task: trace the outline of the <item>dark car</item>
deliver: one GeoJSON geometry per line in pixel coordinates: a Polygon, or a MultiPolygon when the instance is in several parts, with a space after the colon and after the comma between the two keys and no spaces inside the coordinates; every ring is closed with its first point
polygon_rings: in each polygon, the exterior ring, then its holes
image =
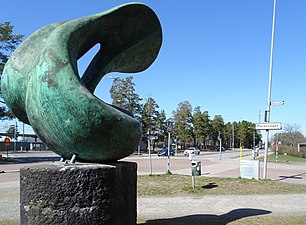
{"type": "MultiPolygon", "coordinates": [[[[164,148],[162,149],[158,152],[158,156],[168,156],[168,148],[164,148]]],[[[170,155],[173,156],[175,155],[175,151],[174,150],[170,148],[170,155]]]]}

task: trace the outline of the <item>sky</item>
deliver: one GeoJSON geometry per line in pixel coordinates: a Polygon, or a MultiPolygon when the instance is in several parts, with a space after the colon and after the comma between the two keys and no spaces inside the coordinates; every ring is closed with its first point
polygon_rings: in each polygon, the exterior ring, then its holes
{"type": "MultiPolygon", "coordinates": [[[[189,101],[193,108],[200,106],[202,111],[208,111],[211,119],[216,115],[222,115],[225,122],[245,120],[257,123],[259,119],[263,122],[264,112],[267,108],[270,53],[273,9],[273,0],[144,0],[140,1],[153,9],[160,20],[163,32],[163,42],[159,55],[151,67],[141,73],[131,74],[112,73],[105,76],[101,81],[95,93],[102,100],[111,103],[109,91],[113,81],[107,76],[118,76],[123,78],[129,75],[133,75],[136,92],[145,100],[149,97],[154,98],[159,106],[159,110],[165,110],[167,117],[171,117],[173,111],[177,109],[179,103],[183,101],[189,101]]],[[[271,101],[283,100],[286,104],[279,106],[271,106],[271,122],[278,122],[296,124],[300,131],[306,135],[306,106],[305,102],[306,92],[306,0],[277,0],[271,101]]],[[[50,1],[32,0],[25,1],[6,1],[5,8],[1,9],[0,22],[10,21],[14,26],[14,33],[28,36],[36,30],[50,23],[77,18],[97,13],[127,2],[120,0],[107,1],[95,0],[54,0],[50,1]]],[[[79,71],[83,72],[92,57],[90,52],[78,62],[79,71]]]]}

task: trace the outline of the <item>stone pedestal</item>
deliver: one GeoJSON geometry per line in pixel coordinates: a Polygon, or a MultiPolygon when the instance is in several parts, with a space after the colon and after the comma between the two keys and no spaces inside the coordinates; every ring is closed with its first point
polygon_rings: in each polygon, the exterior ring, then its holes
{"type": "Polygon", "coordinates": [[[110,164],[72,164],[56,163],[51,165],[35,166],[22,168],[20,172],[20,208],[21,224],[24,225],[72,224],[89,225],[97,224],[118,225],[136,225],[136,194],[137,164],[126,162],[117,162],[110,164]]]}

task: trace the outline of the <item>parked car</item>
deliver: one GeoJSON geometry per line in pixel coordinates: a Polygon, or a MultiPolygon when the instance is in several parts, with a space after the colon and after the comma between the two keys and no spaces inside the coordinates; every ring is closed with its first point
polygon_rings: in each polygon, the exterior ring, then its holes
{"type": "Polygon", "coordinates": [[[199,155],[200,154],[200,150],[198,148],[194,147],[191,147],[189,148],[184,151],[184,155],[187,156],[191,155],[189,154],[199,155]]]}
{"type": "MultiPolygon", "coordinates": [[[[225,151],[225,148],[223,147],[221,147],[221,151],[225,151]]],[[[220,151],[220,148],[218,147],[214,150],[219,151],[220,151]]]]}
{"type": "MultiPolygon", "coordinates": [[[[158,152],[158,156],[168,156],[168,148],[164,148],[162,149],[158,152]]],[[[171,148],[170,149],[170,156],[174,156],[175,155],[175,151],[171,148]]]]}

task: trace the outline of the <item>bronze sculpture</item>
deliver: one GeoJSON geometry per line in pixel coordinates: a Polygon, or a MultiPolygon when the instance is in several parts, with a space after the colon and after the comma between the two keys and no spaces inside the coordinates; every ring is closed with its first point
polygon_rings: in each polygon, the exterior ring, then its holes
{"type": "Polygon", "coordinates": [[[162,42],[162,35],[160,22],[154,12],[144,4],[136,3],[128,3],[101,13],[77,19],[50,24],[38,30],[28,37],[16,50],[10,58],[5,67],[1,82],[2,91],[5,102],[19,120],[30,125],[43,142],[52,150],[67,160],[75,154],[77,161],[92,162],[105,162],[118,160],[129,155],[136,149],[141,137],[141,127],[139,122],[124,110],[105,103],[93,94],[97,85],[105,74],[112,72],[130,73],[143,71],[151,65],[157,56],[162,42]],[[78,75],[77,60],[99,42],[100,48],[87,68],[82,77],[78,75]]]}

